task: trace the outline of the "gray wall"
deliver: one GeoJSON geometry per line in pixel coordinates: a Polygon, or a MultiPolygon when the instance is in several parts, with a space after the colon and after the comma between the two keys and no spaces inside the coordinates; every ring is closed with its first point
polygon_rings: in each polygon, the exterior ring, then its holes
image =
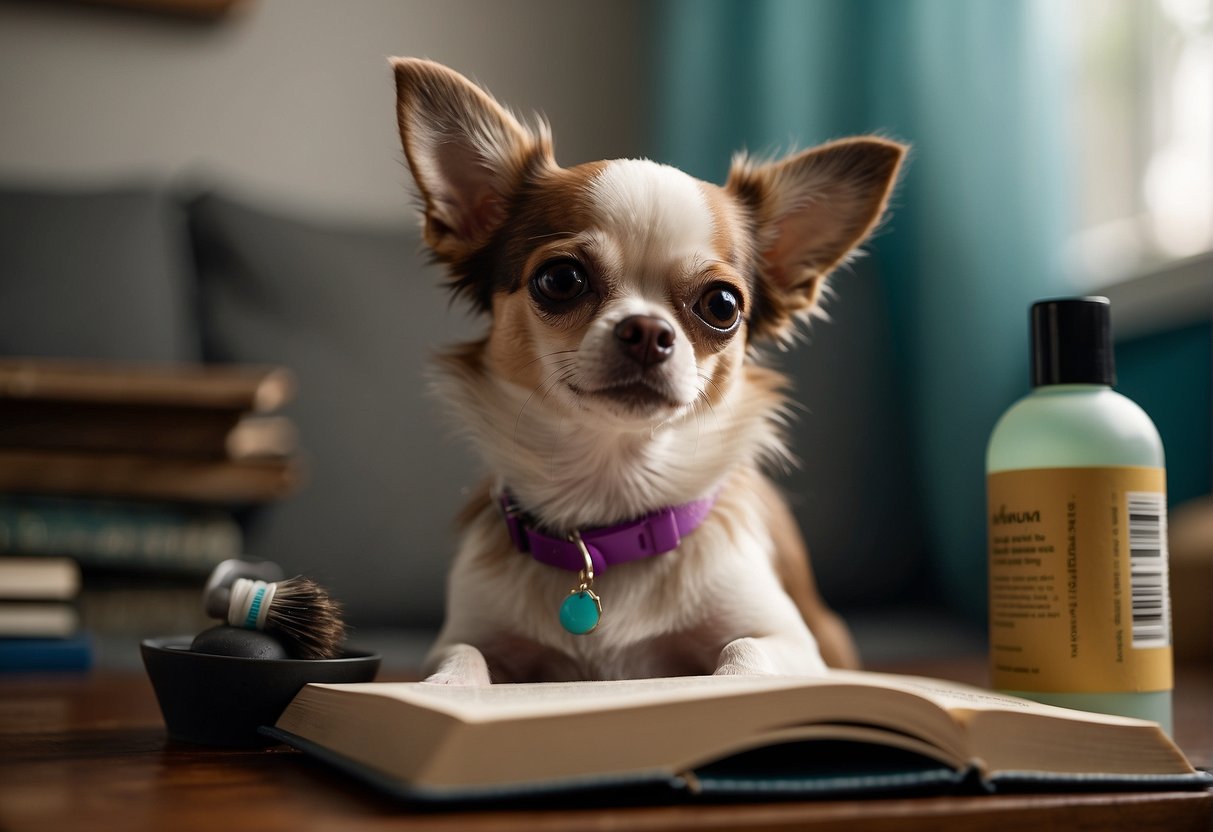
{"type": "Polygon", "coordinates": [[[384,58],[393,55],[423,56],[442,61],[479,80],[520,113],[542,110],[553,123],[561,163],[643,154],[645,82],[641,0],[443,0],[254,0],[219,24],[48,1],[0,4],[0,180],[102,184],[131,177],[201,175],[265,198],[336,217],[396,220],[410,209],[394,120],[392,81],[384,58]]]}

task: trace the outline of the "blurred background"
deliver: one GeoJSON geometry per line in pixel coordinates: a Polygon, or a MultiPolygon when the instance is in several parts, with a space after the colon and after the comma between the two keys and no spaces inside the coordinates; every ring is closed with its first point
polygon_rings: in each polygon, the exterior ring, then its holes
{"type": "Polygon", "coordinates": [[[1155,418],[1167,449],[1172,530],[1185,535],[1174,565],[1206,615],[1213,582],[1208,496],[1213,468],[1213,0],[614,0],[345,0],[148,0],[0,2],[0,355],[283,365],[295,373],[298,391],[281,412],[298,440],[275,452],[302,483],[261,499],[211,494],[194,505],[179,492],[137,493],[119,486],[80,492],[70,470],[60,482],[0,477],[0,552],[70,556],[85,568],[78,628],[104,640],[197,626],[186,614],[210,563],[234,547],[327,583],[365,639],[383,638],[401,665],[415,661],[441,617],[454,514],[480,470],[423,391],[426,352],[477,332],[482,324],[450,305],[421,249],[396,127],[388,55],[430,56],[480,81],[517,112],[542,111],[552,123],[560,163],[643,155],[722,182],[733,150],[773,154],[869,131],[910,143],[914,150],[888,221],[857,264],[835,277],[827,311],[798,350],[780,357],[804,406],[794,444],[805,465],[781,479],[803,525],[825,595],[853,621],[868,658],[979,649],[986,625],[984,446],[998,415],[1028,389],[1028,304],[1042,297],[1098,293],[1111,297],[1121,389],[1155,418]],[[113,552],[216,527],[204,555],[166,552],[157,561],[113,552]]]}

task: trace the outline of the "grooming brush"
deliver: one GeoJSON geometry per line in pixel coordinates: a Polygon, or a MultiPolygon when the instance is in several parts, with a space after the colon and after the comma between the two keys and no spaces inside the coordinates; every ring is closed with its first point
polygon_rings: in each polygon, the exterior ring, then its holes
{"type": "Polygon", "coordinates": [[[345,634],[340,605],[317,583],[304,577],[276,580],[265,580],[282,574],[275,564],[251,564],[241,561],[226,561],[217,567],[206,587],[205,604],[207,614],[231,626],[251,631],[261,631],[278,639],[291,657],[305,659],[330,659],[340,656],[345,634]],[[259,570],[261,575],[246,576],[259,570]]]}

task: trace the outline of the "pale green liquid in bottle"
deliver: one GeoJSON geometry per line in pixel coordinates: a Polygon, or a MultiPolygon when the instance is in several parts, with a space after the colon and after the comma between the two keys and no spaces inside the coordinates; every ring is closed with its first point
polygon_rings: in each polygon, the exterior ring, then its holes
{"type": "MultiPolygon", "coordinates": [[[[987,450],[987,473],[1036,468],[1098,467],[1134,466],[1164,468],[1164,452],[1157,429],[1142,408],[1104,384],[1060,384],[1039,386],[1004,413],[992,433],[987,450]]],[[[1061,693],[1011,690],[1005,692],[1043,703],[1079,709],[1142,718],[1158,722],[1170,734],[1172,722],[1172,691],[1133,693],[1061,693]]]]}

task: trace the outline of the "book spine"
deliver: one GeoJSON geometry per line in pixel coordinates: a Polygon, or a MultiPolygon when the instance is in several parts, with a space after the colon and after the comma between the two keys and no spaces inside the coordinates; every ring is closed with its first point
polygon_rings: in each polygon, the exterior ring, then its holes
{"type": "Polygon", "coordinates": [[[0,636],[9,637],[42,638],[67,638],[78,632],[80,628],[80,616],[74,605],[64,602],[6,601],[0,603],[0,636]]]}
{"type": "Polygon", "coordinates": [[[228,512],[216,509],[196,509],[167,505],[29,497],[0,497],[0,554],[73,558],[85,568],[147,569],[158,573],[204,575],[220,561],[242,555],[242,533],[228,512]]]}
{"type": "Polygon", "coordinates": [[[184,407],[147,407],[16,400],[4,402],[0,410],[0,449],[103,451],[218,458],[226,456],[228,437],[238,424],[242,414],[235,410],[201,410],[184,407]]]}
{"type": "Polygon", "coordinates": [[[254,416],[231,410],[113,405],[77,405],[69,403],[10,401],[0,406],[0,448],[19,450],[62,450],[124,453],[208,459],[239,459],[286,456],[297,450],[297,433],[289,419],[281,416],[254,416]]]}
{"type": "Polygon", "coordinates": [[[0,493],[48,494],[99,497],[116,497],[229,505],[255,504],[278,499],[290,493],[298,483],[301,468],[295,460],[207,460],[153,457],[134,454],[68,452],[0,449],[0,493]]]}
{"type": "Polygon", "coordinates": [[[53,401],[57,402],[173,406],[267,413],[279,408],[293,396],[295,385],[293,375],[285,368],[211,364],[141,364],[39,359],[0,359],[0,400],[53,401]]]}
{"type": "Polygon", "coordinates": [[[81,574],[79,566],[74,559],[62,557],[25,557],[0,554],[0,600],[32,600],[36,601],[55,600],[68,600],[78,595],[81,587],[81,574]]]}
{"type": "Polygon", "coordinates": [[[91,669],[94,651],[91,638],[84,632],[68,638],[0,638],[0,672],[81,671],[91,669]]]}

